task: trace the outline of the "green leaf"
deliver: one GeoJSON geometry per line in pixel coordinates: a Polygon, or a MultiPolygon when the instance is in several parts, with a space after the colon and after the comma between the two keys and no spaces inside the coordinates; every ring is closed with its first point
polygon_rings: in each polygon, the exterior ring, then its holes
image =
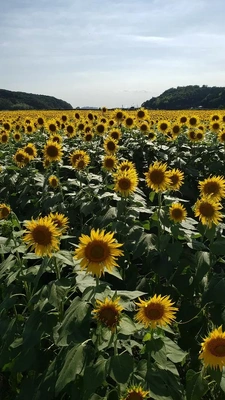
{"type": "Polygon", "coordinates": [[[218,304],[224,304],[225,302],[225,278],[222,278],[216,275],[213,275],[211,279],[208,286],[207,290],[203,294],[203,305],[209,302],[212,302],[218,304]]]}
{"type": "Polygon", "coordinates": [[[84,391],[83,400],[89,400],[91,395],[92,395],[97,388],[102,384],[105,379],[106,375],[106,366],[107,360],[103,359],[98,359],[95,363],[95,364],[86,368],[85,367],[84,378],[84,391]]]}
{"type": "Polygon", "coordinates": [[[178,362],[182,362],[188,353],[183,351],[179,346],[170,339],[168,337],[164,336],[162,339],[165,344],[166,348],[166,352],[167,356],[171,361],[176,363],[178,362]]]}
{"type": "Polygon", "coordinates": [[[214,241],[214,242],[210,247],[211,252],[216,255],[225,255],[225,238],[221,239],[219,239],[214,241]]]}
{"type": "Polygon", "coordinates": [[[196,253],[196,257],[197,267],[195,278],[196,276],[197,281],[201,281],[203,278],[208,272],[210,268],[210,253],[204,251],[200,251],[196,253]]]}
{"type": "Polygon", "coordinates": [[[205,394],[207,393],[208,389],[208,385],[206,380],[201,376],[201,372],[196,373],[196,372],[191,369],[187,371],[186,378],[186,394],[187,400],[198,400],[202,399],[205,394]]]}
{"type": "Polygon", "coordinates": [[[133,371],[133,366],[134,364],[133,357],[126,353],[123,354],[111,357],[108,364],[109,368],[109,374],[113,380],[114,379],[117,383],[121,383],[125,384],[128,380],[129,376],[133,371]]]}
{"type": "Polygon", "coordinates": [[[123,334],[121,335],[129,336],[133,334],[137,331],[137,329],[134,323],[127,315],[123,315],[120,322],[119,327],[118,334],[123,334]]]}

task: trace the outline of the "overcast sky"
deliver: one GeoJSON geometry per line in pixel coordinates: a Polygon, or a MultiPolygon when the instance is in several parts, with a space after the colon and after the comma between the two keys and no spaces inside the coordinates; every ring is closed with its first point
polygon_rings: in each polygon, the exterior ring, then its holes
{"type": "Polygon", "coordinates": [[[1,3],[0,22],[0,88],[55,96],[71,103],[74,108],[78,106],[105,106],[109,107],[138,106],[144,101],[160,94],[168,88],[193,84],[216,86],[225,86],[225,0],[217,0],[78,0],[6,0],[1,3]]]}

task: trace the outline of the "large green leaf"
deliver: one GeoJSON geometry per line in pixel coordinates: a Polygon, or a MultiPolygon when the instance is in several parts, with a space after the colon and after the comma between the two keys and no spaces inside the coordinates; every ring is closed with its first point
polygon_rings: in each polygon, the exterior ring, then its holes
{"type": "Polygon", "coordinates": [[[85,368],[84,377],[84,390],[83,399],[81,400],[89,400],[91,395],[92,395],[97,388],[102,384],[105,379],[106,375],[106,366],[107,360],[100,358],[93,364],[95,365],[88,366],[85,368]]]}
{"type": "Polygon", "coordinates": [[[183,351],[179,346],[170,339],[168,337],[164,336],[162,339],[166,347],[166,352],[167,356],[171,361],[176,363],[178,362],[182,362],[188,353],[183,351]]]}
{"type": "Polygon", "coordinates": [[[109,374],[117,383],[121,383],[125,384],[128,380],[129,376],[133,371],[133,366],[134,364],[133,357],[125,352],[124,354],[119,355],[111,357],[111,358],[108,363],[109,374]]]}
{"type": "Polygon", "coordinates": [[[205,394],[207,393],[208,389],[208,385],[206,380],[202,377],[201,372],[196,372],[191,369],[187,371],[186,378],[186,394],[187,400],[198,400],[202,399],[205,394]]]}

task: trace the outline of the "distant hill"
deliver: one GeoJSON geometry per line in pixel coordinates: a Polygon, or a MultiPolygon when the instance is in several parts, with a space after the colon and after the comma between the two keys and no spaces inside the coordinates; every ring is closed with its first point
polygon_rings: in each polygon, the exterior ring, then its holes
{"type": "Polygon", "coordinates": [[[215,87],[217,86],[210,87],[203,85],[202,87],[195,85],[189,85],[175,88],[171,88],[167,90],[157,97],[153,97],[149,100],[145,101],[141,106],[150,109],[165,109],[167,110],[199,108],[210,109],[225,109],[225,87],[215,87]]]}
{"type": "Polygon", "coordinates": [[[8,91],[10,90],[0,89],[0,110],[29,110],[33,109],[38,110],[46,110],[55,109],[64,110],[73,109],[73,107],[68,103],[64,101],[51,96],[34,94],[24,92],[8,91]]]}

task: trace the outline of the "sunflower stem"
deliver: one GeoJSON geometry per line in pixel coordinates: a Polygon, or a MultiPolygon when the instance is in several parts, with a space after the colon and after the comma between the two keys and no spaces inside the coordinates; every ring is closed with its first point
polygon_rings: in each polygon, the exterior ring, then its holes
{"type": "Polygon", "coordinates": [[[162,196],[161,192],[158,192],[158,208],[157,212],[158,218],[158,251],[160,251],[160,241],[162,230],[160,218],[162,202],[162,196]]]}

